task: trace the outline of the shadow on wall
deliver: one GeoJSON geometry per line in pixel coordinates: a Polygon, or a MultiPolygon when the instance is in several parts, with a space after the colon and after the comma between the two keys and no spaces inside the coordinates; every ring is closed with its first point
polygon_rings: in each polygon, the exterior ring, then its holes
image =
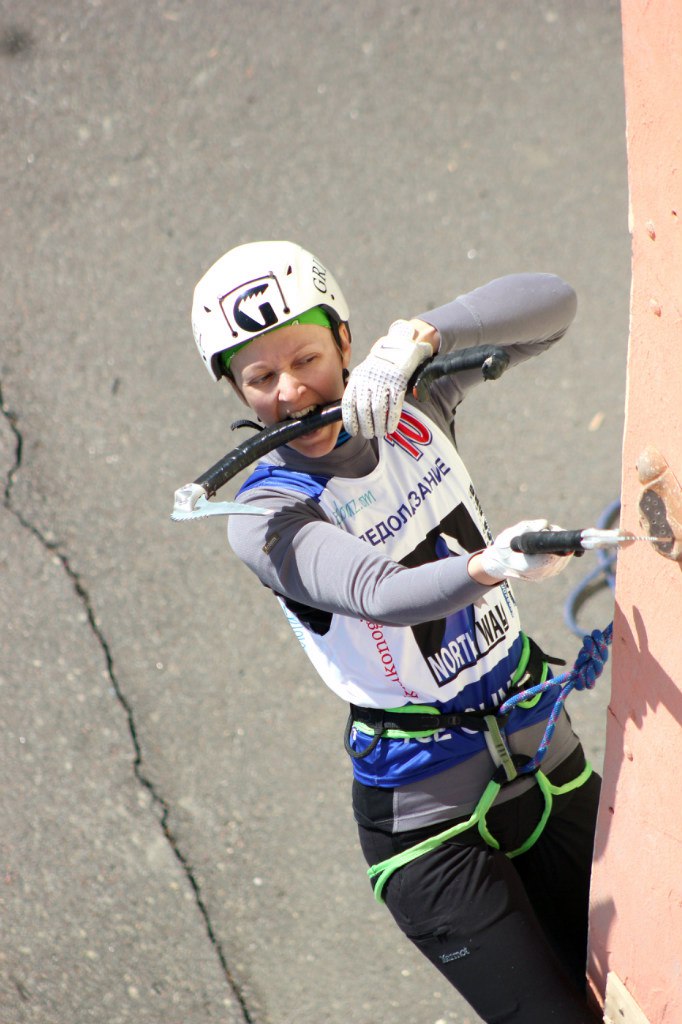
{"type": "MultiPolygon", "coordinates": [[[[594,855],[595,863],[605,855],[611,834],[623,764],[635,760],[626,738],[627,725],[631,722],[641,731],[648,715],[664,708],[675,722],[682,726],[682,689],[662,667],[650,650],[645,623],[639,610],[635,607],[631,613],[635,631],[617,606],[614,621],[614,675],[618,688],[618,714],[610,704],[607,728],[607,748],[609,755],[605,766],[599,818],[594,855]]],[[[604,963],[591,950],[590,976],[594,985],[603,993],[609,968],[606,957],[609,946],[608,939],[618,910],[615,903],[610,897],[591,905],[591,932],[600,938],[599,948],[604,951],[604,963]]],[[[666,755],[663,749],[660,753],[662,769],[666,755]]],[[[649,791],[646,799],[650,801],[653,794],[649,791]]]]}

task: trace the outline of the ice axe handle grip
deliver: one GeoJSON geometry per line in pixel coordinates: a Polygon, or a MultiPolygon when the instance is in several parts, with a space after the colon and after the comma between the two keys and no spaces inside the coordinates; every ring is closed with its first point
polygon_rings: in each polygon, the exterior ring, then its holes
{"type": "Polygon", "coordinates": [[[582,530],[567,530],[565,531],[550,531],[528,532],[513,538],[510,542],[510,547],[514,551],[530,555],[546,553],[561,554],[582,554],[584,550],[582,543],[582,530]]]}
{"type": "Polygon", "coordinates": [[[426,401],[429,396],[429,385],[442,377],[470,370],[480,370],[485,380],[497,380],[508,367],[510,362],[509,353],[495,346],[485,345],[472,347],[438,355],[421,365],[408,384],[408,388],[420,402],[426,401]]]}

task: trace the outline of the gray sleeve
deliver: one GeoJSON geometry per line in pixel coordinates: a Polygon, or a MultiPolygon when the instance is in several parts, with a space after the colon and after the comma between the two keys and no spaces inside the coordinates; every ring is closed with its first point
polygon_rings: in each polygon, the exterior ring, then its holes
{"type": "Polygon", "coordinates": [[[239,500],[273,509],[270,517],[232,516],[228,524],[228,539],[235,553],[258,577],[265,586],[290,599],[328,612],[373,620],[388,625],[411,625],[442,617],[477,600],[491,589],[474,582],[467,573],[467,557],[454,557],[408,569],[384,557],[370,545],[329,522],[314,501],[263,488],[250,491],[239,500]]]}
{"type": "MultiPolygon", "coordinates": [[[[505,348],[510,356],[510,367],[543,352],[563,337],[574,318],[577,306],[576,294],[570,285],[555,275],[539,273],[519,273],[498,278],[442,306],[418,316],[438,329],[441,339],[440,351],[445,352],[476,345],[497,345],[505,348]]],[[[470,371],[445,380],[436,387],[451,411],[461,400],[467,390],[483,379],[479,371],[470,371]]]]}

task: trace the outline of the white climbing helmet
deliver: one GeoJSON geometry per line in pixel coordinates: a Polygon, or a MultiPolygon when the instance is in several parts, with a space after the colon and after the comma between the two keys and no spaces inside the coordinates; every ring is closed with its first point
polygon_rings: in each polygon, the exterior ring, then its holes
{"type": "Polygon", "coordinates": [[[192,311],[192,328],[197,347],[212,378],[216,381],[226,373],[220,355],[237,349],[262,334],[316,307],[321,307],[335,326],[348,320],[349,313],[346,301],[334,277],[315,256],[294,243],[283,241],[264,241],[244,244],[227,252],[204,275],[195,287],[192,311]]]}

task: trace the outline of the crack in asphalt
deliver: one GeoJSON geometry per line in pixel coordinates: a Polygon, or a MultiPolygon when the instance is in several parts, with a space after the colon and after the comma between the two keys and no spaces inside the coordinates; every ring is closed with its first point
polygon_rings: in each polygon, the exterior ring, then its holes
{"type": "Polygon", "coordinates": [[[12,505],[12,490],[15,478],[22,464],[23,454],[23,438],[18,426],[18,416],[5,405],[2,387],[0,382],[0,412],[8,423],[15,442],[14,461],[7,472],[3,498],[4,507],[13,514],[22,526],[36,537],[45,549],[58,558],[84,608],[90,628],[104,655],[109,682],[119,703],[123,709],[126,717],[134,752],[133,771],[138,782],[150,795],[153,807],[159,812],[158,820],[164,835],[182,869],[193,892],[196,905],[203,919],[208,937],[213,947],[230,990],[241,1011],[245,1024],[255,1024],[255,1019],[252,1015],[240,987],[230,969],[220,942],[216,934],[198,882],[188,859],[183,853],[169,825],[170,807],[167,801],[158,793],[154,784],[146,775],[143,769],[143,757],[131,704],[121,689],[116,676],[113,658],[110,647],[97,621],[90,597],[78,574],[71,565],[67,555],[59,549],[58,542],[48,540],[36,526],[29,521],[12,505]]]}

